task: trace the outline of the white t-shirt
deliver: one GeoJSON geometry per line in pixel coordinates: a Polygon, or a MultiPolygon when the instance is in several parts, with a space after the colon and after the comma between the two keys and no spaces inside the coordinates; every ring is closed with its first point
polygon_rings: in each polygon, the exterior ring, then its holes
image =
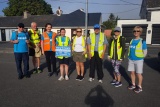
{"type": "Polygon", "coordinates": [[[83,51],[82,40],[82,36],[74,38],[76,39],[75,42],[76,40],[74,50],[76,52],[83,52],[84,50],[83,51]]]}

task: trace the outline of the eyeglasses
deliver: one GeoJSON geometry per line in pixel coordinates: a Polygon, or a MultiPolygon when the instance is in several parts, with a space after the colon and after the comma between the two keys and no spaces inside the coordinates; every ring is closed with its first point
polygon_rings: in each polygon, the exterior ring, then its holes
{"type": "Polygon", "coordinates": [[[113,31],[116,32],[121,32],[119,31],[115,30],[117,31],[113,31]]]}
{"type": "Polygon", "coordinates": [[[138,30],[136,31],[135,29],[133,32],[141,32],[138,30]]]}
{"type": "Polygon", "coordinates": [[[78,34],[78,32],[81,33],[83,31],[76,31],[78,34]]]}

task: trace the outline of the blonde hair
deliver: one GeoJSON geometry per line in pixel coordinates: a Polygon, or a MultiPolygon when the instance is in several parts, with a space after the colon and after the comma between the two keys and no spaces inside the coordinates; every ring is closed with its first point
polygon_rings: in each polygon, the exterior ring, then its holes
{"type": "Polygon", "coordinates": [[[134,32],[134,30],[138,30],[142,33],[143,32],[143,28],[139,26],[135,26],[133,30],[134,32]]]}
{"type": "Polygon", "coordinates": [[[82,28],[79,27],[75,30],[77,31],[79,28],[82,32],[82,28]]]}

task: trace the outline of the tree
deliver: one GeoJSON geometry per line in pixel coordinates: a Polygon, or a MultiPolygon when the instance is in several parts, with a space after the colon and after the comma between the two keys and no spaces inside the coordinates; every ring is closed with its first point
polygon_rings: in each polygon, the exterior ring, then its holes
{"type": "Polygon", "coordinates": [[[6,7],[6,8],[2,10],[5,16],[22,16],[24,11],[28,11],[31,15],[36,15],[49,14],[53,14],[52,10],[51,5],[46,3],[45,0],[8,0],[8,7],[6,7]]]}
{"type": "Polygon", "coordinates": [[[112,12],[109,16],[108,20],[103,22],[103,27],[104,25],[105,29],[111,29],[115,28],[117,24],[117,20],[121,19],[117,16],[116,18],[115,16],[112,12]]]}

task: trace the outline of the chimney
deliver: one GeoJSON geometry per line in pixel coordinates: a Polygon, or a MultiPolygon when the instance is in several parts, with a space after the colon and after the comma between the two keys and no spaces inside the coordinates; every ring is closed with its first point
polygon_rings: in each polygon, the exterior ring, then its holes
{"type": "Polygon", "coordinates": [[[28,17],[32,15],[28,13],[29,12],[25,10],[24,13],[24,19],[28,18],[28,17]]]}

